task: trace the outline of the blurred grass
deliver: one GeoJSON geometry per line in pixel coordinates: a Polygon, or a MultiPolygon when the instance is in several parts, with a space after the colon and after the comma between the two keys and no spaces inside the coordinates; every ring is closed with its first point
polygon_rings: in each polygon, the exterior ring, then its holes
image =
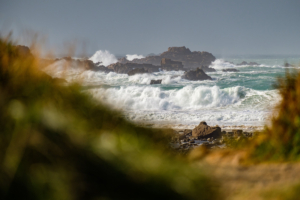
{"type": "Polygon", "coordinates": [[[0,175],[0,199],[126,199],[222,199],[219,193],[218,185],[199,169],[192,164],[176,157],[168,148],[169,134],[162,130],[155,130],[138,127],[122,118],[120,114],[93,100],[89,95],[84,93],[80,84],[73,83],[66,86],[55,80],[39,70],[40,59],[36,57],[22,53],[9,37],[0,39],[0,175]]]}
{"type": "Polygon", "coordinates": [[[278,78],[278,83],[277,81],[276,86],[279,90],[282,101],[276,106],[274,114],[272,118],[270,126],[266,126],[262,133],[254,140],[250,144],[249,142],[247,146],[249,154],[252,160],[256,162],[275,162],[298,161],[300,160],[300,74],[298,70],[294,69],[290,71],[287,68],[286,72],[285,77],[278,78]]]}

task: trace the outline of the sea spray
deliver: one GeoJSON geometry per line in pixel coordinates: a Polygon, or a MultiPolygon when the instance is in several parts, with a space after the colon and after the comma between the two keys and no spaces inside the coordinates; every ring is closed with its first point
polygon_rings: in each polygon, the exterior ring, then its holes
{"type": "Polygon", "coordinates": [[[135,59],[139,59],[146,58],[142,55],[132,54],[134,55],[127,54],[126,57],[127,60],[131,61],[135,59]]]}
{"type": "Polygon", "coordinates": [[[99,63],[100,61],[101,65],[107,66],[111,64],[116,63],[118,61],[116,57],[108,51],[107,50],[103,51],[101,50],[99,50],[95,52],[93,56],[88,59],[94,62],[95,63],[99,63]]]}

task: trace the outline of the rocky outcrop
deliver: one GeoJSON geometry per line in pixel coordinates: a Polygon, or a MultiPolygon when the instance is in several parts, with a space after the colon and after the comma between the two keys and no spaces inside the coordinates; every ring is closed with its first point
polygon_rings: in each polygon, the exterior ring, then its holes
{"type": "Polygon", "coordinates": [[[158,72],[159,71],[159,67],[151,64],[146,64],[128,63],[121,63],[117,62],[119,63],[112,64],[107,67],[107,68],[112,70],[117,73],[122,73],[126,74],[131,71],[138,68],[143,68],[149,72],[150,73],[154,72],[158,72]]]}
{"type": "Polygon", "coordinates": [[[91,60],[85,59],[74,59],[70,57],[64,57],[62,58],[56,59],[54,60],[56,61],[51,64],[54,64],[55,66],[56,62],[59,62],[65,61],[67,65],[68,66],[72,68],[82,69],[84,70],[101,71],[106,73],[113,72],[113,70],[109,69],[106,67],[102,65],[98,65],[93,63],[91,60]]]}
{"type": "Polygon", "coordinates": [[[151,80],[150,85],[155,84],[161,84],[162,80],[163,79],[158,79],[160,80],[151,80]]]}
{"type": "Polygon", "coordinates": [[[205,73],[202,69],[198,68],[195,70],[191,70],[187,72],[185,72],[183,76],[182,77],[182,78],[195,81],[198,80],[212,80],[212,78],[205,73]]]}
{"type": "Polygon", "coordinates": [[[170,59],[166,58],[162,58],[161,63],[161,69],[168,71],[175,71],[184,70],[183,67],[183,66],[182,62],[178,61],[173,61],[170,59]]]}
{"type": "Polygon", "coordinates": [[[222,69],[223,72],[238,72],[240,71],[234,68],[225,68],[227,69],[222,69]]]}
{"type": "Polygon", "coordinates": [[[208,126],[206,122],[202,121],[199,125],[192,130],[192,136],[195,138],[200,138],[198,139],[207,138],[211,138],[213,137],[214,139],[222,137],[221,136],[221,128],[217,126],[214,127],[208,126]]]}
{"type": "Polygon", "coordinates": [[[137,74],[149,73],[148,72],[148,70],[146,70],[143,68],[137,68],[135,69],[134,69],[128,72],[127,74],[130,76],[137,74]]]}
{"type": "Polygon", "coordinates": [[[254,62],[249,62],[249,63],[245,61],[242,62],[236,65],[239,65],[237,66],[242,65],[249,65],[253,66],[260,65],[258,63],[254,62]]]}
{"type": "Polygon", "coordinates": [[[183,46],[184,47],[170,47],[169,46],[168,51],[164,52],[160,55],[156,56],[149,56],[145,58],[139,59],[135,59],[131,61],[129,61],[125,58],[120,59],[119,62],[133,63],[137,63],[141,64],[145,63],[159,66],[161,63],[162,58],[166,58],[170,59],[174,61],[181,61],[184,66],[184,68],[189,69],[193,69],[204,66],[209,66],[216,59],[211,53],[203,51],[202,52],[198,51],[193,52],[189,49],[183,46]]]}

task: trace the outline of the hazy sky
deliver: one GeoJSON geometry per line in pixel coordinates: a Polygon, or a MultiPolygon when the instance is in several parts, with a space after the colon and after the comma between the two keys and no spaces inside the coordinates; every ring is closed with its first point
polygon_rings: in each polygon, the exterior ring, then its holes
{"type": "Polygon", "coordinates": [[[10,30],[14,30],[14,35],[18,36],[26,30],[32,30],[47,36],[49,44],[61,49],[66,42],[78,41],[82,49],[82,43],[86,45],[85,51],[90,54],[98,50],[108,50],[115,54],[138,54],[161,53],[171,46],[185,46],[194,51],[208,51],[214,54],[300,54],[300,0],[198,0],[101,0],[70,1],[54,0],[49,1],[43,0],[0,0],[0,26],[2,34],[6,34],[10,30]]]}

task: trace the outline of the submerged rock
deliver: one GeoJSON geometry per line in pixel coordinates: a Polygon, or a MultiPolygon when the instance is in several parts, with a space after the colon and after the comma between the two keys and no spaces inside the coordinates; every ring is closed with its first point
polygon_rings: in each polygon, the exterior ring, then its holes
{"type": "Polygon", "coordinates": [[[192,130],[192,136],[195,138],[201,138],[199,139],[206,138],[220,138],[221,136],[221,128],[217,126],[215,127],[208,126],[206,122],[202,121],[199,125],[192,130]]]}
{"type": "Polygon", "coordinates": [[[135,69],[134,69],[128,72],[127,74],[130,76],[137,74],[149,73],[148,72],[148,70],[146,70],[143,68],[137,68],[135,69]]]}
{"type": "Polygon", "coordinates": [[[122,73],[126,74],[132,70],[139,68],[142,68],[146,70],[150,73],[154,72],[158,72],[159,71],[159,67],[151,64],[146,64],[128,63],[121,63],[117,62],[119,63],[112,64],[107,67],[107,68],[112,70],[117,73],[122,73]]]}
{"type": "Polygon", "coordinates": [[[162,80],[163,79],[158,79],[160,80],[151,80],[150,85],[155,84],[161,84],[162,80]]]}
{"type": "Polygon", "coordinates": [[[223,72],[238,72],[240,71],[234,68],[225,68],[227,69],[222,69],[223,72]]]}
{"type": "Polygon", "coordinates": [[[212,78],[205,73],[202,69],[198,68],[195,70],[191,70],[187,72],[185,72],[183,76],[182,77],[182,78],[190,80],[212,80],[212,78]]]}

